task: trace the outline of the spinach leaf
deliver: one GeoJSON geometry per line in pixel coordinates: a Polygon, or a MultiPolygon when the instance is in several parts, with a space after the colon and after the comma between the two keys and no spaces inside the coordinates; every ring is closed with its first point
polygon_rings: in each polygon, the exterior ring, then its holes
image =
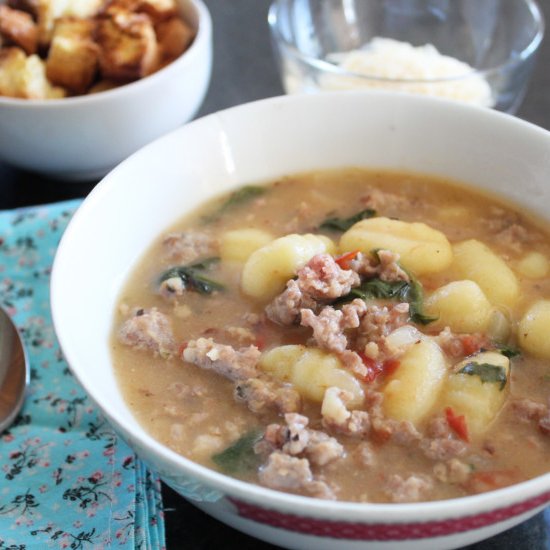
{"type": "Polygon", "coordinates": [[[254,453],[254,446],[262,437],[264,431],[256,429],[249,432],[244,435],[224,450],[212,456],[213,462],[222,470],[229,473],[236,473],[254,470],[260,465],[260,457],[254,453]]]}
{"type": "Polygon", "coordinates": [[[235,207],[240,206],[263,194],[267,191],[267,187],[249,185],[248,186],[244,186],[233,192],[223,204],[215,211],[202,219],[203,223],[208,223],[216,221],[227,211],[235,207]]]}
{"type": "Polygon", "coordinates": [[[420,282],[409,274],[410,281],[383,281],[378,278],[374,278],[366,280],[358,287],[353,288],[350,293],[338,300],[338,304],[348,302],[356,298],[360,298],[364,300],[375,299],[386,299],[409,303],[410,309],[410,319],[414,322],[422,324],[427,324],[436,320],[436,317],[429,317],[422,312],[423,290],[420,282]]]}
{"type": "Polygon", "coordinates": [[[506,346],[502,345],[504,346],[499,346],[498,351],[498,352],[507,357],[510,359],[517,356],[521,355],[521,352],[516,348],[514,348],[510,346],[506,346]]]}
{"type": "Polygon", "coordinates": [[[333,217],[325,219],[320,225],[320,229],[326,229],[334,231],[345,232],[356,223],[364,219],[370,218],[376,216],[376,211],[372,209],[365,209],[347,218],[343,218],[333,217]]]}
{"type": "Polygon", "coordinates": [[[178,266],[173,267],[162,273],[159,279],[159,284],[169,279],[179,277],[181,280],[185,289],[197,292],[201,294],[210,294],[214,291],[218,290],[220,291],[226,289],[223,285],[198,273],[198,271],[206,270],[211,266],[219,261],[219,257],[210,257],[190,265],[178,266]]]}
{"type": "Polygon", "coordinates": [[[503,390],[507,382],[506,371],[503,367],[484,363],[469,362],[458,372],[463,374],[472,375],[478,375],[483,383],[496,383],[500,384],[500,391],[503,390]]]}
{"type": "Polygon", "coordinates": [[[410,306],[410,310],[409,311],[411,320],[416,323],[426,325],[438,319],[438,317],[432,317],[428,316],[422,312],[423,292],[422,284],[408,272],[410,279],[410,286],[404,298],[404,300],[409,302],[410,306]]]}
{"type": "Polygon", "coordinates": [[[353,300],[355,298],[360,298],[364,300],[373,299],[399,299],[406,291],[409,284],[405,281],[394,281],[390,282],[384,281],[378,278],[374,278],[365,281],[359,286],[352,289],[349,294],[341,298],[341,301],[345,302],[353,300]]]}

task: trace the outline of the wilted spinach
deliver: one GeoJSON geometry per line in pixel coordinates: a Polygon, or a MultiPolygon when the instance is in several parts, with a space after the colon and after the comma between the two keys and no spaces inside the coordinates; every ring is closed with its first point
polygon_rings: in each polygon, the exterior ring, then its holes
{"type": "Polygon", "coordinates": [[[473,375],[478,375],[483,383],[496,383],[500,384],[500,391],[503,390],[507,382],[506,371],[503,367],[486,363],[469,362],[458,372],[462,374],[473,375]]]}
{"type": "Polygon", "coordinates": [[[356,223],[364,219],[370,218],[376,216],[376,211],[373,209],[365,209],[347,218],[331,217],[326,219],[320,224],[320,228],[334,231],[345,232],[356,223]]]}
{"type": "Polygon", "coordinates": [[[260,463],[260,457],[254,451],[255,444],[262,438],[263,432],[257,429],[249,432],[244,435],[224,450],[212,456],[213,462],[222,470],[229,473],[235,473],[251,471],[256,469],[260,463]]]}
{"type": "Polygon", "coordinates": [[[162,273],[159,279],[159,284],[171,278],[180,278],[185,289],[197,292],[201,294],[210,294],[216,290],[220,291],[226,288],[222,284],[206,277],[198,272],[206,270],[214,264],[219,262],[219,257],[211,257],[189,265],[177,266],[173,267],[162,273]]]}
{"type": "Polygon", "coordinates": [[[401,302],[408,302],[410,307],[409,312],[411,321],[421,324],[427,324],[436,320],[436,317],[429,317],[422,312],[423,290],[421,284],[413,277],[409,273],[410,281],[384,281],[376,277],[365,281],[359,286],[352,289],[350,293],[340,299],[338,303],[348,302],[356,298],[360,298],[364,300],[375,299],[382,299],[395,300],[401,302]]]}
{"type": "Polygon", "coordinates": [[[216,221],[225,213],[229,210],[242,205],[257,197],[262,195],[267,191],[267,187],[249,185],[242,187],[230,194],[227,200],[221,204],[219,208],[210,214],[203,217],[203,223],[210,223],[216,221]]]}

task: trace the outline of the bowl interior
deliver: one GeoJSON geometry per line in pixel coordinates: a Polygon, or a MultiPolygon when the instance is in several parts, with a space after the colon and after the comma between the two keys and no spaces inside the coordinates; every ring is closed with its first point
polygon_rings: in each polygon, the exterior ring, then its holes
{"type": "MultiPolygon", "coordinates": [[[[316,169],[354,166],[406,170],[448,177],[499,193],[550,221],[546,206],[550,198],[547,176],[550,171],[550,133],[508,116],[435,99],[386,93],[366,92],[274,98],[223,111],[194,122],[150,144],[117,167],[93,191],[74,216],[60,244],[53,269],[51,295],[54,324],[65,357],[82,385],[111,421],[135,445],[157,460],[156,464],[209,481],[215,485],[266,495],[274,492],[256,488],[206,470],[162,447],[138,425],[120,395],[111,365],[109,343],[114,305],[132,266],[162,230],[209,197],[239,185],[272,180],[286,174],[316,169]]],[[[550,475],[543,476],[537,484],[522,484],[505,490],[512,501],[550,488],[550,475]]],[[[494,498],[491,494],[474,497],[476,504],[465,507],[472,512],[494,498]]],[[[331,513],[346,508],[343,503],[335,504],[331,513]]],[[[274,498],[293,500],[287,495],[274,498]]]]}

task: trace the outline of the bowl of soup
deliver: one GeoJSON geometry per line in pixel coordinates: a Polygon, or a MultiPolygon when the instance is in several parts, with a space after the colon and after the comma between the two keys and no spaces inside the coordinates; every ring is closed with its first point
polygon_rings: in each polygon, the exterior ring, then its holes
{"type": "Polygon", "coordinates": [[[240,106],[197,120],[143,148],[106,176],[81,205],[64,234],[53,266],[51,300],[55,330],[73,373],[115,429],[168,485],[213,517],[254,536],[287,548],[422,548],[452,548],[478,541],[518,524],[545,507],[550,500],[548,343],[546,335],[550,317],[550,218],[547,212],[550,133],[511,116],[441,100],[383,92],[352,92],[274,98],[240,106]]]}

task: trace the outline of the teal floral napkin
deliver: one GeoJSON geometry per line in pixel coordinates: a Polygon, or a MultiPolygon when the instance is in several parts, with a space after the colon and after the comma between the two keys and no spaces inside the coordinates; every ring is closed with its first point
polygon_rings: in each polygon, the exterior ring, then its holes
{"type": "Polygon", "coordinates": [[[114,549],[161,549],[165,546],[160,483],[135,456],[129,447],[117,437],[72,376],[58,346],[52,326],[49,303],[49,282],[52,263],[59,240],[79,201],[71,201],[46,206],[0,212],[0,302],[15,321],[26,345],[31,371],[31,384],[22,410],[12,427],[0,434],[0,549],[22,550],[27,548],[114,549]]]}

